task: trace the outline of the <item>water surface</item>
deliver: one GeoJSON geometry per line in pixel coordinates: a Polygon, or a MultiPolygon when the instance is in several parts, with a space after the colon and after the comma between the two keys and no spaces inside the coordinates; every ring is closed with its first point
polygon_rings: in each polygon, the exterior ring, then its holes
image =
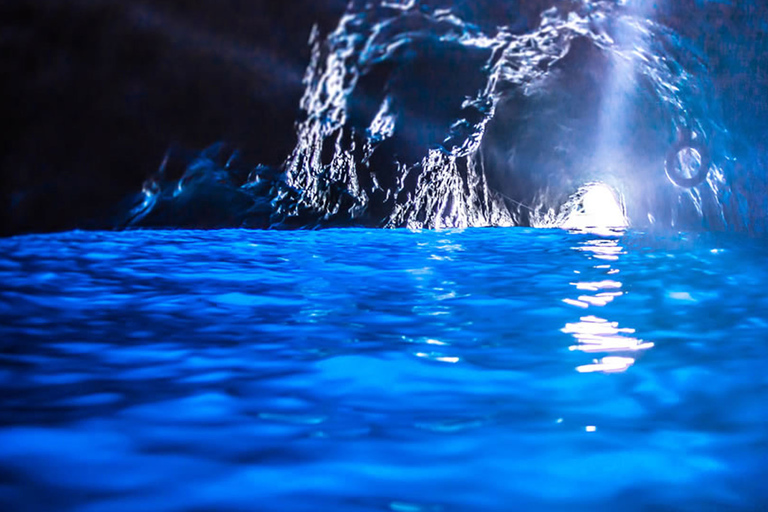
{"type": "Polygon", "coordinates": [[[764,482],[768,472],[768,304],[765,242],[734,236],[569,233],[564,231],[501,228],[414,232],[401,230],[251,231],[146,231],[22,236],[0,241],[0,505],[4,510],[109,511],[332,510],[450,511],[458,510],[759,510],[768,507],[764,482]]]}

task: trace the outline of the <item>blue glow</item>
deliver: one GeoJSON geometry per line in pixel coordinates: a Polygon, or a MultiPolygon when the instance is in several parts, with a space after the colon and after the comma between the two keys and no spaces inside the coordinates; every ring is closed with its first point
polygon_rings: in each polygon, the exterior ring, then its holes
{"type": "Polygon", "coordinates": [[[0,362],[0,471],[5,477],[0,496],[5,510],[438,510],[756,510],[768,505],[764,479],[768,466],[767,361],[765,243],[744,238],[686,235],[662,238],[635,232],[604,234],[510,228],[456,231],[342,230],[282,232],[236,231],[147,231],[26,236],[0,240],[0,362]]]}

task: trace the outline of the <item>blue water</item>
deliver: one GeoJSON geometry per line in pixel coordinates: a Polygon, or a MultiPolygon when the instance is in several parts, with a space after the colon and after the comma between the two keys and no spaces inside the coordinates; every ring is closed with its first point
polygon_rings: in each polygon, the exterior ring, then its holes
{"type": "Polygon", "coordinates": [[[0,241],[0,509],[26,511],[243,511],[688,510],[765,510],[768,506],[768,311],[766,243],[754,239],[708,235],[593,234],[511,228],[456,231],[346,230],[282,232],[242,231],[147,231],[23,236],[0,241]]]}

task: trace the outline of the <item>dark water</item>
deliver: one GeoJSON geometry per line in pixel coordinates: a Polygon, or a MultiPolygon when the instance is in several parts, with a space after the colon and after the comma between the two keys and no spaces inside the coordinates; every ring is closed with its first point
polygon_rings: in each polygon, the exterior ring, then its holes
{"type": "Polygon", "coordinates": [[[764,510],[768,505],[765,479],[768,474],[768,304],[765,242],[745,238],[704,235],[591,234],[511,228],[436,232],[333,230],[320,232],[194,231],[87,233],[18,237],[0,241],[0,421],[0,505],[3,510],[99,511],[306,510],[389,510],[399,512],[446,510],[764,510]]]}

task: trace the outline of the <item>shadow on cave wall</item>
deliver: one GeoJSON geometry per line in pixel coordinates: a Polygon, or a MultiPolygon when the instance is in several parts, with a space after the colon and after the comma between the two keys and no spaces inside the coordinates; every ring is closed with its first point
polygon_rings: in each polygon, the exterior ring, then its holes
{"type": "Polygon", "coordinates": [[[1,234],[106,227],[110,210],[128,194],[140,189],[142,181],[157,168],[168,148],[200,149],[222,139],[241,149],[246,157],[268,164],[279,164],[291,150],[295,140],[293,126],[302,90],[301,80],[309,57],[307,41],[313,23],[319,22],[325,33],[334,27],[347,2],[298,0],[289,2],[221,0],[190,2],[163,0],[122,2],[117,0],[25,0],[0,3],[0,108],[7,128],[0,149],[3,215],[1,234]]]}

